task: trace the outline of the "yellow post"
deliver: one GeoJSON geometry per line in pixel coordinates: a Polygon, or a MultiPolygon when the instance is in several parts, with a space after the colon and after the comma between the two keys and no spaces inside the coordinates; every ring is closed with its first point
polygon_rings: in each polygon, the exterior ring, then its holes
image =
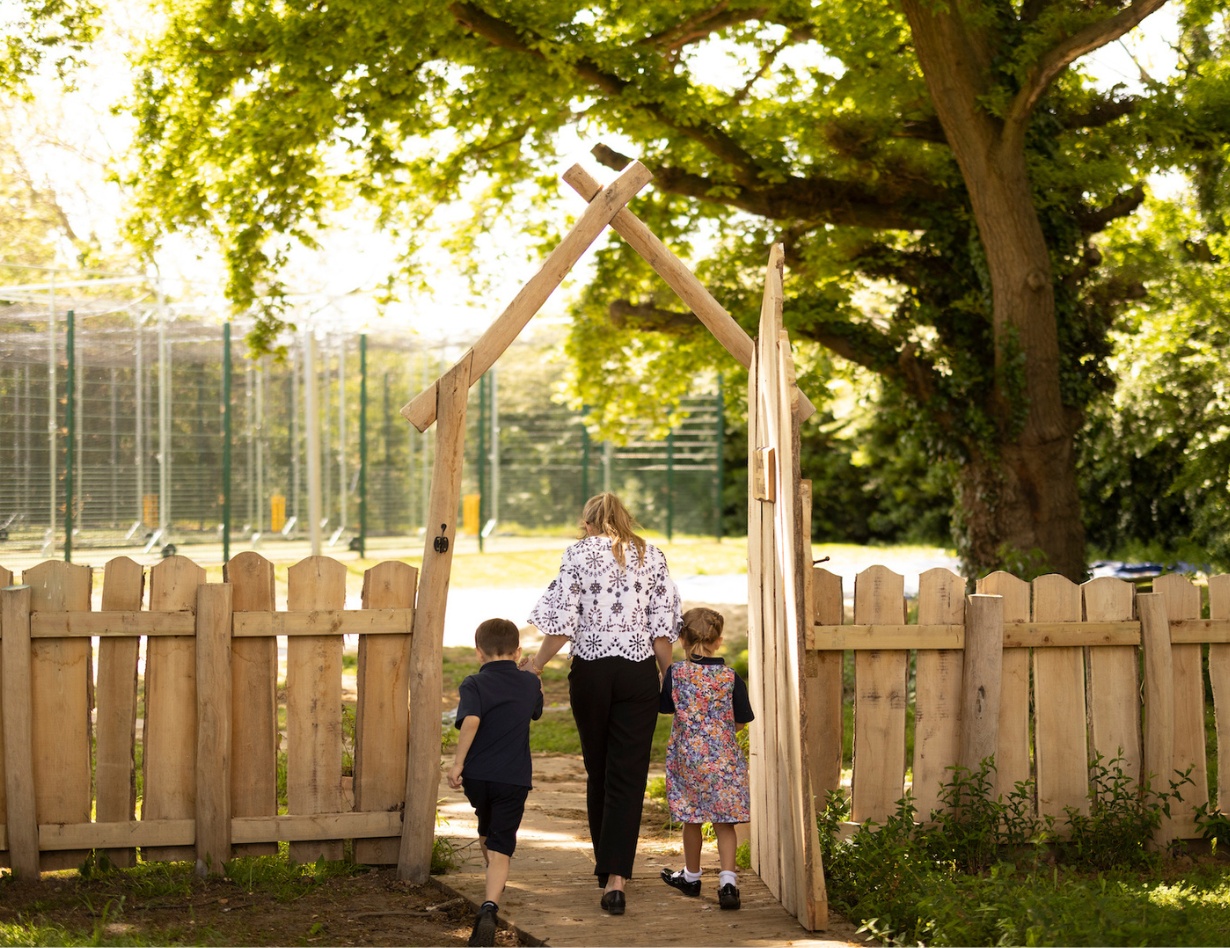
{"type": "Polygon", "coordinates": [[[270,499],[270,528],[272,532],[279,532],[284,528],[286,520],[286,497],[279,493],[274,493],[270,499]]]}
{"type": "Polygon", "coordinates": [[[480,494],[465,494],[463,498],[463,515],[462,532],[470,535],[477,536],[480,528],[479,522],[480,518],[480,494]]]}

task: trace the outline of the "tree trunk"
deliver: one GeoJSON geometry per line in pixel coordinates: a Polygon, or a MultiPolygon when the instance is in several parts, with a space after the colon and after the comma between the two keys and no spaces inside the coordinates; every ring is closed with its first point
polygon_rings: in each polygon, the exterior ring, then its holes
{"type": "Polygon", "coordinates": [[[1050,258],[1029,182],[1024,125],[1007,123],[985,111],[980,101],[994,89],[993,54],[984,34],[952,8],[904,0],[916,48],[936,112],[963,176],[987,262],[992,301],[995,377],[992,405],[986,406],[995,423],[998,442],[975,450],[962,475],[959,496],[965,509],[959,513],[966,531],[964,558],[970,570],[977,572],[1012,562],[1035,565],[1079,581],[1084,575],[1084,535],[1077,488],[1074,439],[1080,413],[1063,406],[1060,387],[1058,335],[1050,258]]]}

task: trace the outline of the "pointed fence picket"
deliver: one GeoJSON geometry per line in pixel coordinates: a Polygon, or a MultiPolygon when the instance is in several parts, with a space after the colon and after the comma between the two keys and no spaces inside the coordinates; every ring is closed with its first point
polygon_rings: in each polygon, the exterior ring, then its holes
{"type": "MultiPolygon", "coordinates": [[[[964,596],[965,581],[943,569],[920,576],[917,623],[904,622],[903,576],[876,565],[855,578],[853,623],[845,624],[840,577],[817,567],[812,585],[815,622],[807,637],[809,667],[831,669],[847,651],[854,653],[853,740],[850,787],[852,822],[883,821],[909,791],[922,821],[941,805],[940,788],[952,780],[954,764],[976,769],[983,748],[992,750],[996,765],[995,793],[1005,797],[1023,783],[1033,788],[1029,803],[1036,815],[1054,816],[1060,833],[1068,812],[1089,812],[1093,757],[1162,792],[1177,781],[1181,795],[1154,842],[1199,838],[1195,811],[1210,804],[1202,663],[1206,656],[1216,718],[1217,746],[1230,746],[1230,575],[1209,578],[1209,618],[1201,618],[1201,589],[1180,574],[1160,577],[1148,594],[1123,581],[1103,577],[1079,585],[1053,574],[1027,582],[999,572],[978,581],[976,596],[964,596]],[[915,725],[912,776],[907,783],[905,769],[906,720],[912,699],[915,725]],[[975,659],[975,620],[981,630],[975,659]]],[[[827,726],[813,730],[808,753],[814,795],[840,789],[832,759],[841,742],[841,680],[831,672],[804,677],[807,706],[830,708],[827,726]]],[[[1216,787],[1222,813],[1230,799],[1230,766],[1219,758],[1216,787]]]]}
{"type": "Polygon", "coordinates": [[[366,572],[362,610],[345,610],[345,566],[325,557],[310,557],[289,569],[287,612],[274,610],[273,565],[255,553],[241,553],[225,566],[225,583],[207,583],[204,570],[181,555],[169,557],[148,570],[149,607],[141,610],[146,570],[128,558],[113,559],[104,569],[100,612],[91,611],[91,569],[50,560],[24,571],[18,586],[11,572],[0,567],[0,817],[0,861],[22,876],[78,865],[93,851],[104,851],[114,865],[133,865],[138,848],[145,860],[195,860],[199,873],[217,873],[233,855],[272,852],[285,840],[295,859],[340,858],[344,840],[354,840],[355,860],[367,864],[396,864],[401,846],[408,763],[407,732],[414,714],[438,720],[438,700],[417,701],[410,687],[409,665],[417,570],[403,563],[381,563],[366,572]],[[342,647],[345,634],[359,637],[353,780],[343,777],[342,647]],[[287,638],[286,729],[288,812],[278,813],[278,636],[287,638]],[[140,812],[136,793],[138,730],[143,770],[140,812]],[[137,716],[143,681],[144,717],[137,716]]]}

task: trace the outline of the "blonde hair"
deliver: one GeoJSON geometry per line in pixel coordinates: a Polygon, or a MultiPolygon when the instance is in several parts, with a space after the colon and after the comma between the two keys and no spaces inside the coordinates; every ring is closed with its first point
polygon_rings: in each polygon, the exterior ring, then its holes
{"type": "Polygon", "coordinates": [[[613,493],[603,492],[589,499],[584,506],[582,514],[583,522],[594,527],[598,534],[609,537],[612,542],[611,551],[620,567],[625,566],[625,551],[629,542],[635,548],[639,562],[643,563],[646,541],[635,533],[636,522],[623,504],[613,493]]]}
{"type": "Polygon", "coordinates": [[[698,647],[708,649],[722,634],[724,623],[724,616],[715,610],[707,607],[696,607],[683,612],[680,638],[683,643],[685,652],[689,654],[698,647]]]}

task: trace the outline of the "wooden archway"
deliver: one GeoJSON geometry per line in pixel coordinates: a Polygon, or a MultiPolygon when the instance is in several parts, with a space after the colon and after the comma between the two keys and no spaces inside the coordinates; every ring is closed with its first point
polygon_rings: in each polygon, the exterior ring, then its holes
{"type": "MultiPolygon", "coordinates": [[[[789,340],[782,327],[783,248],[775,244],[770,254],[758,341],[753,341],[682,262],[625,206],[653,177],[643,165],[635,161],[605,190],[578,165],[562,176],[590,205],[509,305],[453,367],[403,407],[401,414],[421,432],[438,423],[427,530],[411,646],[411,689],[441,696],[444,617],[460,496],[467,389],[494,364],[608,224],[653,267],[731,355],[749,371],[749,457],[754,475],[749,478],[749,685],[758,716],[752,730],[752,866],[783,905],[810,931],[827,926],[827,907],[810,779],[803,749],[806,745],[801,657],[808,606],[810,492],[799,476],[799,425],[815,411],[795,383],[789,340]]],[[[398,866],[400,878],[423,883],[429,874],[440,769],[413,765],[407,771],[404,825],[398,866]]],[[[409,761],[435,760],[439,749],[438,719],[429,716],[409,721],[409,761]]]]}

